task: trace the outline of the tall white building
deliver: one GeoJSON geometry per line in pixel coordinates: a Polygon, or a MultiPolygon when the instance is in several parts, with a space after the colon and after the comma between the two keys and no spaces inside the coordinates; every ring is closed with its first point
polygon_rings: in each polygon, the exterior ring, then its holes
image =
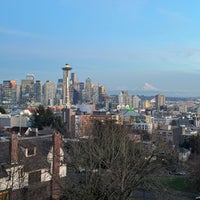
{"type": "Polygon", "coordinates": [[[55,83],[50,81],[46,81],[46,82],[43,86],[43,102],[44,106],[52,106],[54,105],[55,93],[55,83]]]}
{"type": "Polygon", "coordinates": [[[132,98],[132,103],[134,108],[138,109],[139,107],[139,106],[141,99],[136,95],[135,94],[132,98]]]}
{"type": "Polygon", "coordinates": [[[121,107],[127,106],[127,105],[131,107],[132,107],[132,104],[131,97],[128,93],[128,91],[121,91],[119,95],[118,96],[118,102],[121,107]]]}

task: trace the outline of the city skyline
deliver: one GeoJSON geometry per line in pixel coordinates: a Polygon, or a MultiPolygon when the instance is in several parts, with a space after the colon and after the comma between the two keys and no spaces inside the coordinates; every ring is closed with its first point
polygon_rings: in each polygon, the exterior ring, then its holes
{"type": "Polygon", "coordinates": [[[21,79],[25,78],[26,74],[34,74],[37,80],[43,81],[50,80],[55,82],[62,77],[62,67],[67,63],[73,67],[73,72],[78,75],[78,81],[84,82],[89,76],[95,84],[99,83],[105,86],[107,91],[116,90],[121,90],[162,93],[169,93],[175,96],[200,96],[198,86],[200,83],[200,61],[199,16],[198,10],[200,2],[196,1],[192,3],[185,0],[181,1],[131,0],[124,1],[120,0],[95,1],[89,0],[84,1],[58,0],[49,1],[45,0],[41,2],[37,0],[30,2],[23,0],[17,1],[9,0],[2,2],[0,16],[2,20],[0,23],[0,81],[13,79],[20,83],[21,79]]]}

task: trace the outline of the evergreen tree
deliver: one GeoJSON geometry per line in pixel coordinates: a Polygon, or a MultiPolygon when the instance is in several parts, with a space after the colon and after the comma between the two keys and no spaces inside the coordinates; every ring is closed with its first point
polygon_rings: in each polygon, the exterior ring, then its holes
{"type": "Polygon", "coordinates": [[[66,130],[63,122],[60,116],[56,116],[50,108],[45,109],[44,106],[42,106],[40,105],[33,114],[32,121],[32,127],[39,128],[37,129],[41,130],[45,127],[50,127],[58,131],[63,134],[66,130]]]}
{"type": "Polygon", "coordinates": [[[2,114],[6,114],[6,112],[4,108],[5,107],[0,106],[0,113],[2,114]]]}

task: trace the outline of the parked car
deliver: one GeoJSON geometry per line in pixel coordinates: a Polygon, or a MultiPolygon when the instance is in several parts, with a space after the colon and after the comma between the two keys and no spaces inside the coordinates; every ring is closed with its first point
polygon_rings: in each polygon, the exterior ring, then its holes
{"type": "Polygon", "coordinates": [[[186,172],[176,172],[175,175],[181,176],[185,176],[186,174],[186,172]]]}

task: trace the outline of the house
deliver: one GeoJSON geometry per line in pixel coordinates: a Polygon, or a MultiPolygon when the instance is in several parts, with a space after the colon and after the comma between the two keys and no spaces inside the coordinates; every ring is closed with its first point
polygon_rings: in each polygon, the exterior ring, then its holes
{"type": "Polygon", "coordinates": [[[187,162],[191,154],[191,151],[187,149],[183,148],[180,148],[179,151],[179,160],[185,162],[186,160],[187,162]]]}
{"type": "Polygon", "coordinates": [[[67,167],[64,161],[64,154],[61,135],[58,133],[53,133],[52,135],[28,137],[20,137],[15,133],[10,133],[10,140],[6,140],[0,141],[0,199],[9,200],[21,200],[25,199],[34,200],[59,199],[59,195],[61,194],[67,172],[67,167]]]}

